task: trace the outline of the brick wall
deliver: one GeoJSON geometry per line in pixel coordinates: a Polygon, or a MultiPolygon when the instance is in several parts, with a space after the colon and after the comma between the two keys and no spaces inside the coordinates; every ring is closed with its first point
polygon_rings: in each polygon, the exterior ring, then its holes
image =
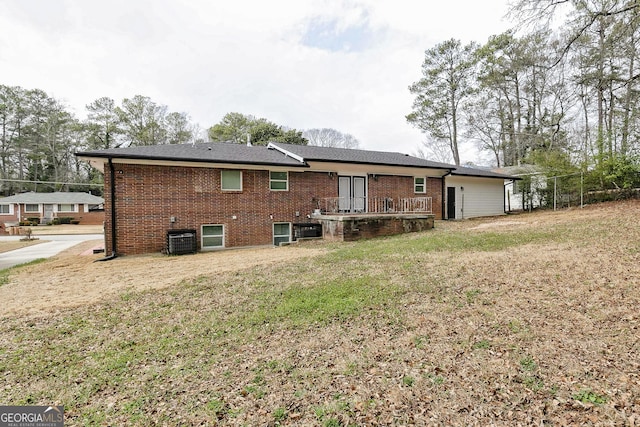
{"type": "Polygon", "coordinates": [[[85,225],[103,225],[105,217],[104,211],[85,211],[85,205],[80,203],[79,208],[79,212],[58,212],[56,215],[57,218],[68,217],[80,221],[80,224],[85,225]]]}
{"type": "MultiPolygon", "coordinates": [[[[85,211],[85,204],[78,204],[78,212],[56,212],[54,218],[68,217],[80,221],[80,224],[87,225],[102,225],[104,221],[104,211],[85,211]]],[[[25,214],[24,204],[14,204],[14,214],[10,215],[0,215],[0,224],[18,221],[18,211],[20,208],[21,213],[21,217],[24,221],[27,218],[39,218],[44,221],[42,212],[26,212],[25,214]]]]}
{"type": "Polygon", "coordinates": [[[432,207],[435,218],[439,220],[443,219],[443,210],[442,206],[443,200],[442,194],[443,182],[443,178],[427,178],[426,186],[427,196],[432,197],[432,207]]]}
{"type": "MultiPolygon", "coordinates": [[[[235,247],[273,244],[273,222],[310,222],[307,218],[316,207],[316,199],[337,196],[337,180],[329,178],[328,174],[312,172],[289,172],[289,191],[269,191],[269,171],[242,170],[243,191],[239,192],[221,192],[220,187],[220,169],[115,164],[116,199],[117,249],[118,254],[133,254],[159,252],[166,248],[166,232],[171,229],[195,229],[200,240],[200,229],[203,224],[225,225],[225,247],[235,247]],[[175,223],[170,222],[171,217],[175,217],[175,223]]],[[[111,253],[111,225],[110,174],[108,168],[105,172],[105,230],[107,246],[107,253],[111,253]]]]}
{"type": "Polygon", "coordinates": [[[414,193],[414,178],[407,176],[393,176],[381,175],[374,178],[368,178],[369,191],[368,195],[370,199],[378,198],[378,199],[390,197],[395,198],[428,197],[432,197],[432,209],[436,219],[442,219],[442,178],[427,178],[426,187],[426,193],[414,193]]]}
{"type": "MultiPolygon", "coordinates": [[[[117,245],[117,253],[121,255],[160,252],[166,248],[166,232],[171,229],[196,229],[200,249],[201,226],[205,224],[224,225],[225,248],[273,244],[273,223],[279,222],[292,223],[314,221],[307,218],[318,206],[316,201],[323,198],[338,196],[338,180],[324,172],[289,172],[289,191],[269,191],[269,172],[258,170],[242,170],[242,192],[223,192],[220,188],[220,169],[141,165],[115,164],[117,245]]],[[[413,190],[413,177],[380,176],[377,181],[369,179],[369,195],[375,197],[415,197],[413,190]]],[[[111,178],[109,169],[105,167],[105,239],[107,243],[106,252],[111,253],[111,178]]],[[[429,180],[427,196],[432,197],[434,213],[440,216],[440,202],[441,180],[429,180]]]]}

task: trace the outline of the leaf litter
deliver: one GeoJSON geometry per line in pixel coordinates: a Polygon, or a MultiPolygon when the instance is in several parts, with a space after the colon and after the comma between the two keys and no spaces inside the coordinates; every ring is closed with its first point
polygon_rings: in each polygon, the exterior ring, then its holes
{"type": "MultiPolygon", "coordinates": [[[[557,212],[535,212],[530,214],[438,224],[435,230],[389,239],[340,245],[316,243],[286,250],[231,251],[185,257],[124,257],[118,262],[96,264],[71,252],[11,276],[10,284],[0,287],[5,296],[23,292],[32,297],[3,312],[0,343],[0,400],[8,404],[64,404],[67,425],[640,425],[640,201],[603,204],[557,212]],[[326,310],[308,304],[284,304],[286,299],[318,295],[312,291],[355,276],[357,286],[366,286],[366,280],[376,281],[379,297],[358,302],[357,311],[332,311],[329,297],[326,310]],[[505,238],[543,231],[548,235],[492,250],[422,251],[417,248],[429,237],[503,233],[505,238]],[[38,306],[27,289],[42,281],[41,293],[67,290],[67,298],[38,306]],[[364,244],[394,247],[394,253],[384,257],[357,257],[364,244]],[[265,306],[286,307],[284,318],[253,315],[265,306]],[[297,308],[319,311],[294,322],[297,308]],[[343,263],[332,254],[354,251],[351,260],[343,263]],[[293,293],[291,289],[309,290],[309,293],[293,293]]],[[[349,296],[369,298],[371,293],[356,293],[349,296]]]]}

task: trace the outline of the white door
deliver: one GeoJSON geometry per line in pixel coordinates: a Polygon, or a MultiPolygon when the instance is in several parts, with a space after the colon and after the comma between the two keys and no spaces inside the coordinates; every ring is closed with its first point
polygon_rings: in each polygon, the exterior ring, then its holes
{"type": "Polygon", "coordinates": [[[339,210],[342,212],[366,212],[366,178],[361,176],[339,176],[339,210]]]}
{"type": "Polygon", "coordinates": [[[339,176],[339,190],[338,194],[339,198],[338,208],[340,212],[349,212],[351,209],[351,177],[345,176],[339,176]]]}
{"type": "Polygon", "coordinates": [[[358,212],[365,212],[366,208],[366,200],[365,181],[365,177],[353,177],[353,211],[358,212]]]}

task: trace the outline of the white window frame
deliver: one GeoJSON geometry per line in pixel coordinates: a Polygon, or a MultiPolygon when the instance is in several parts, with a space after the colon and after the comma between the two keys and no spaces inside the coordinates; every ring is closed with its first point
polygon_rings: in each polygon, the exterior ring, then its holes
{"type": "Polygon", "coordinates": [[[419,194],[425,194],[426,192],[426,184],[427,180],[426,177],[414,177],[414,193],[419,194]],[[422,183],[420,185],[417,181],[422,179],[422,183]],[[418,187],[422,187],[422,191],[418,190],[418,187]]]}
{"type": "Polygon", "coordinates": [[[225,247],[225,228],[224,224],[203,224],[201,227],[201,250],[205,251],[209,250],[213,250],[220,249],[225,247]],[[204,242],[206,237],[221,237],[221,245],[211,246],[205,246],[204,242]],[[209,235],[205,235],[204,231],[206,227],[221,227],[221,234],[209,235]]]}
{"type": "Polygon", "coordinates": [[[273,242],[274,246],[279,246],[280,244],[281,243],[276,244],[276,240],[277,238],[288,237],[288,241],[282,241],[285,243],[289,243],[291,242],[292,234],[292,224],[288,222],[274,222],[272,228],[273,238],[273,242]],[[276,225],[287,225],[288,227],[288,234],[285,235],[283,234],[276,235],[275,230],[276,225]]]}
{"type": "Polygon", "coordinates": [[[0,206],[8,206],[8,211],[7,213],[1,212],[0,211],[0,215],[13,215],[13,204],[11,203],[0,203],[0,206]]]}
{"type": "Polygon", "coordinates": [[[288,191],[289,189],[289,172],[287,171],[269,171],[269,183],[270,191],[288,191]],[[275,179],[272,177],[272,173],[283,173],[287,176],[286,177],[285,179],[275,179]],[[285,184],[285,188],[283,189],[274,189],[272,186],[273,183],[281,183],[284,182],[285,184]]]}
{"type": "Polygon", "coordinates": [[[241,170],[231,169],[223,169],[221,170],[220,179],[220,185],[221,191],[226,192],[239,192],[243,191],[243,175],[241,170]],[[234,172],[239,173],[240,177],[239,184],[240,182],[240,184],[239,188],[224,188],[223,183],[223,174],[226,172],[234,172]]]}
{"type": "Polygon", "coordinates": [[[36,203],[25,203],[24,206],[24,212],[25,214],[30,213],[41,213],[41,205],[36,203]],[[27,207],[30,206],[37,206],[37,210],[29,210],[27,207]]]}
{"type": "Polygon", "coordinates": [[[84,212],[87,213],[92,211],[93,210],[91,209],[96,210],[104,209],[103,204],[84,204],[84,212]]]}
{"type": "Polygon", "coordinates": [[[77,204],[67,203],[59,203],[61,204],[56,204],[56,212],[61,213],[77,213],[78,211],[78,206],[77,204]],[[71,206],[72,208],[72,210],[61,210],[60,207],[66,205],[71,206]]]}

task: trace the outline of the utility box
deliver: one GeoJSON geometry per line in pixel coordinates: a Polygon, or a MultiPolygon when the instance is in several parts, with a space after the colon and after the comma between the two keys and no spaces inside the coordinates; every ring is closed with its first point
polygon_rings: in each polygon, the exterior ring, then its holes
{"type": "Polygon", "coordinates": [[[192,253],[197,253],[197,239],[196,230],[169,230],[167,233],[167,253],[171,255],[178,255],[192,253]]]}

